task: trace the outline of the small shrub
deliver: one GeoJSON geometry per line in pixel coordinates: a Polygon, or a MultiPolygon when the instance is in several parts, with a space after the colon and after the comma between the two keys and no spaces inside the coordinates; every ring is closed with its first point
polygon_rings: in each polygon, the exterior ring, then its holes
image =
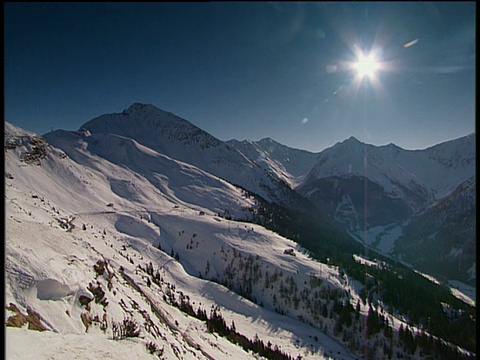
{"type": "Polygon", "coordinates": [[[118,340],[123,339],[129,337],[138,337],[140,333],[140,330],[137,323],[132,319],[124,319],[122,323],[118,323],[114,322],[112,324],[113,339],[118,340]]]}
{"type": "Polygon", "coordinates": [[[154,343],[150,341],[151,342],[146,343],[146,347],[150,354],[155,354],[160,357],[163,355],[164,350],[163,346],[162,348],[156,347],[158,346],[154,343]]]}
{"type": "Polygon", "coordinates": [[[96,262],[98,263],[94,265],[94,269],[97,274],[97,275],[101,276],[103,275],[105,271],[106,263],[104,261],[100,260],[96,262]]]}
{"type": "Polygon", "coordinates": [[[148,342],[147,344],[146,342],[146,346],[147,350],[151,353],[149,354],[154,354],[157,350],[157,346],[156,344],[152,342],[148,342]]]}

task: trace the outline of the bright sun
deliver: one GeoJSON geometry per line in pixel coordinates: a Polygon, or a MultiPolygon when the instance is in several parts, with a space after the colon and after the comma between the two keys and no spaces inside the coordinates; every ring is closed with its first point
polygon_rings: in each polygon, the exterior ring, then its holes
{"type": "Polygon", "coordinates": [[[358,58],[357,62],[353,64],[353,66],[356,71],[358,76],[362,77],[370,77],[374,75],[376,71],[379,67],[379,63],[376,61],[375,57],[371,54],[366,56],[362,54],[357,57],[358,58]]]}

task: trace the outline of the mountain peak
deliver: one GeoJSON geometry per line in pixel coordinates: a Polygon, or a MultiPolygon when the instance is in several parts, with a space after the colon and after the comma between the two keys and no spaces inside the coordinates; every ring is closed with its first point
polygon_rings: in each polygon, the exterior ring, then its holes
{"type": "Polygon", "coordinates": [[[356,138],[357,137],[352,136],[349,137],[349,138],[344,141],[344,143],[363,143],[356,138]]]}
{"type": "Polygon", "coordinates": [[[133,135],[143,133],[148,137],[154,134],[157,129],[174,124],[191,124],[187,121],[171,113],[158,108],[154,105],[135,102],[120,113],[105,114],[97,117],[83,124],[80,129],[85,129],[95,133],[103,132],[104,133],[114,133],[119,135],[132,137],[133,135]]]}
{"type": "Polygon", "coordinates": [[[270,147],[275,146],[277,147],[282,144],[280,144],[271,138],[270,137],[266,137],[261,139],[257,142],[260,146],[266,147],[270,147]]]}
{"type": "Polygon", "coordinates": [[[346,148],[347,149],[351,149],[349,148],[355,149],[360,145],[364,144],[355,137],[354,136],[350,136],[350,137],[342,141],[339,141],[332,146],[331,149],[342,149],[346,148]]]}
{"type": "Polygon", "coordinates": [[[261,139],[257,142],[264,142],[269,143],[276,142],[270,137],[266,137],[261,139]]]}
{"type": "Polygon", "coordinates": [[[143,112],[152,112],[163,111],[151,104],[146,104],[138,102],[134,102],[131,106],[124,110],[124,113],[129,114],[143,112]]]}

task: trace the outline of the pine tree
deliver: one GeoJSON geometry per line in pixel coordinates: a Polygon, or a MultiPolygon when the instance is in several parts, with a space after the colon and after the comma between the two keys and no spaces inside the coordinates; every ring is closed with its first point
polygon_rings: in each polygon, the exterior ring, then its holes
{"type": "Polygon", "coordinates": [[[359,320],[360,312],[360,300],[357,300],[357,302],[355,312],[355,320],[359,320]]]}

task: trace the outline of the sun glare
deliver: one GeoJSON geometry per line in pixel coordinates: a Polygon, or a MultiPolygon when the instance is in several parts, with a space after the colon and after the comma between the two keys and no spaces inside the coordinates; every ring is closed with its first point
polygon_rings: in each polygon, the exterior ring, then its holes
{"type": "Polygon", "coordinates": [[[338,86],[332,94],[335,96],[340,95],[343,97],[349,94],[354,98],[363,87],[365,89],[370,88],[375,92],[375,96],[384,96],[388,93],[382,83],[380,73],[387,71],[392,71],[392,63],[384,61],[383,51],[382,47],[374,44],[370,49],[365,51],[357,44],[346,44],[352,52],[347,61],[341,61],[336,64],[328,64],[325,71],[330,74],[344,71],[348,74],[345,82],[338,86]]]}
{"type": "Polygon", "coordinates": [[[357,57],[358,58],[357,62],[353,64],[353,66],[356,71],[358,76],[362,77],[370,77],[374,75],[376,71],[379,67],[379,63],[376,61],[375,57],[371,54],[366,56],[362,54],[357,57]]]}

